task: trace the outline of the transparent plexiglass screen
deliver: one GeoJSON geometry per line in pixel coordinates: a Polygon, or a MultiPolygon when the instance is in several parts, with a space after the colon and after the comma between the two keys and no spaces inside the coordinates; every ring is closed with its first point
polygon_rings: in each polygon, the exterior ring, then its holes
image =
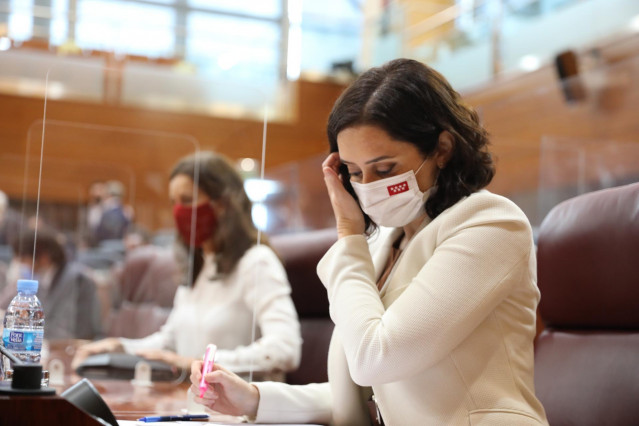
{"type": "Polygon", "coordinates": [[[540,216],[544,216],[556,205],[565,200],[589,192],[629,184],[639,181],[639,147],[636,142],[622,142],[613,140],[581,138],[577,139],[560,137],[545,137],[541,145],[540,167],[539,206],[540,216]]]}
{"type": "Polygon", "coordinates": [[[267,190],[265,198],[259,205],[264,214],[260,218],[267,233],[273,235],[296,233],[314,230],[320,230],[335,227],[335,220],[324,182],[321,165],[327,154],[320,154],[296,161],[287,163],[270,168],[265,171],[265,178],[267,190]]]}
{"type": "Polygon", "coordinates": [[[496,161],[496,174],[488,189],[512,199],[527,215],[535,231],[551,208],[562,201],[582,193],[639,180],[636,142],[633,129],[636,118],[633,96],[637,89],[636,75],[639,70],[639,62],[634,58],[607,64],[593,52],[579,55],[580,75],[562,80],[555,76],[551,79],[540,74],[521,79],[520,85],[497,101],[480,102],[485,98],[471,96],[481,119],[489,128],[491,144],[490,148],[496,161]],[[533,78],[542,79],[545,84],[540,84],[533,78]]]}
{"type": "Polygon", "coordinates": [[[607,65],[595,50],[580,58],[580,66],[585,69],[581,74],[567,79],[559,84],[563,96],[570,108],[584,114],[588,119],[588,125],[579,128],[580,137],[548,134],[540,141],[539,195],[538,206],[539,215],[542,219],[555,205],[567,199],[584,193],[627,184],[639,181],[639,146],[632,130],[636,121],[634,96],[639,86],[636,77],[639,72],[639,62],[635,57],[607,65]]]}
{"type": "MultiPolygon", "coordinates": [[[[244,199],[238,192],[248,193],[257,206],[267,197],[261,177],[266,127],[266,100],[255,88],[225,85],[193,77],[154,72],[138,67],[119,69],[69,64],[48,69],[47,94],[43,117],[29,125],[23,154],[2,155],[0,178],[10,196],[16,234],[1,247],[5,268],[4,303],[12,299],[17,278],[33,278],[39,281],[38,294],[45,310],[45,342],[41,359],[45,369],[55,370],[51,385],[61,392],[86,376],[93,382],[117,418],[132,419],[147,415],[176,414],[205,410],[187,400],[191,360],[202,359],[207,343],[217,344],[219,358],[236,361],[227,365],[246,379],[261,379],[275,372],[257,361],[252,351],[262,337],[262,290],[258,279],[262,262],[254,260],[255,267],[236,275],[243,257],[238,257],[235,267],[221,272],[215,245],[197,242],[200,234],[210,241],[231,222],[223,217],[227,210],[237,216],[236,224],[246,222],[261,226],[259,207],[237,207],[244,199]],[[173,167],[184,157],[208,155],[209,150],[225,157],[230,171],[204,170],[201,162],[177,175],[188,177],[175,192],[169,192],[173,167]],[[98,102],[56,101],[60,90],[75,91],[70,73],[80,76],[110,75],[97,89],[98,102]],[[107,356],[76,359],[84,346],[107,338],[119,338],[118,346],[104,346],[107,356]],[[240,179],[234,188],[210,179],[233,179],[230,174],[240,179]],[[203,204],[213,210],[214,221],[199,213],[203,204]],[[232,102],[250,101],[250,113],[232,102]],[[124,352],[140,357],[132,360],[124,352]]],[[[262,244],[262,231],[246,231],[252,246],[262,244]]],[[[237,252],[233,235],[224,239],[226,253],[237,252]]]]}

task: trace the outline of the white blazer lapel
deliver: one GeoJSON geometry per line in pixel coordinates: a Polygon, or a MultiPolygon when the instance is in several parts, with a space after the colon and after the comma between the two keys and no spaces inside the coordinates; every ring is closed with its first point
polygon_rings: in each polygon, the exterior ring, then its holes
{"type": "Polygon", "coordinates": [[[378,234],[371,237],[369,246],[374,267],[376,280],[378,280],[384,269],[387,264],[393,242],[403,233],[403,228],[379,228],[378,234]]]}

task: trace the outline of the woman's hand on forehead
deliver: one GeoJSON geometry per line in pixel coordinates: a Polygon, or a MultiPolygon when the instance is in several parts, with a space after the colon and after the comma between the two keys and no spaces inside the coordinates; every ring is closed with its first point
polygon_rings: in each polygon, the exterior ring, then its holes
{"type": "Polygon", "coordinates": [[[363,234],[365,229],[364,217],[357,202],[353,197],[344,187],[340,178],[339,169],[342,164],[338,153],[335,152],[329,155],[323,163],[322,168],[324,175],[324,179],[332,206],[336,220],[338,236],[340,238],[351,235],[363,234]]]}

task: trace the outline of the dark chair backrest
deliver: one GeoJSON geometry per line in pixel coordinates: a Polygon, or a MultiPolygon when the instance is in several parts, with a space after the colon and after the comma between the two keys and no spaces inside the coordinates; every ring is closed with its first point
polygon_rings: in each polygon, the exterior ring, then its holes
{"type": "Polygon", "coordinates": [[[179,268],[172,252],[169,248],[148,245],[136,248],[128,253],[121,267],[115,274],[115,280],[118,286],[119,303],[108,319],[107,335],[131,338],[138,338],[147,336],[160,329],[167,319],[171,311],[175,294],[179,285],[179,268]]]}
{"type": "Polygon", "coordinates": [[[292,298],[299,316],[303,341],[301,363],[299,369],[287,374],[286,381],[291,384],[321,383],[327,381],[327,362],[328,348],[333,328],[333,324],[329,317],[328,302],[325,289],[316,273],[316,266],[320,259],[337,239],[337,235],[335,229],[326,229],[315,231],[305,231],[300,233],[275,235],[270,240],[272,246],[282,259],[292,288],[292,298]]]}
{"type": "Polygon", "coordinates": [[[566,201],[555,207],[544,220],[540,228],[538,243],[538,283],[542,296],[539,310],[546,328],[538,338],[535,351],[535,374],[536,392],[546,410],[549,422],[552,426],[573,425],[639,425],[639,183],[585,194],[566,201]]]}
{"type": "Polygon", "coordinates": [[[165,248],[152,245],[147,245],[133,249],[126,257],[123,262],[122,269],[117,273],[122,300],[140,304],[149,303],[168,308],[172,307],[175,294],[180,283],[180,270],[174,255],[170,248],[165,248]]]}

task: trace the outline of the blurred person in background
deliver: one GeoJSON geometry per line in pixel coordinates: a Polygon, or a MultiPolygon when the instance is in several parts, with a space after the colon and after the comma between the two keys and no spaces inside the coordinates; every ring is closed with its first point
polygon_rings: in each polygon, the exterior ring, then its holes
{"type": "Polygon", "coordinates": [[[102,203],[106,196],[106,186],[104,182],[100,181],[96,181],[91,184],[89,188],[89,197],[86,216],[86,223],[88,234],[88,241],[89,245],[95,244],[97,240],[96,233],[98,227],[101,221],[104,208],[102,203]]]}
{"type": "Polygon", "coordinates": [[[123,199],[125,191],[124,186],[121,182],[114,180],[110,180],[105,183],[106,189],[104,193],[104,197],[101,203],[101,213],[99,222],[95,230],[95,244],[98,245],[103,241],[108,240],[119,240],[123,239],[132,220],[132,213],[129,208],[123,205],[123,199]]]}
{"type": "Polygon", "coordinates": [[[71,338],[94,339],[102,336],[102,327],[100,315],[101,309],[96,287],[90,269],[76,262],[68,260],[63,247],[56,234],[47,228],[38,229],[37,237],[33,229],[24,230],[13,242],[14,260],[7,276],[7,284],[0,294],[0,309],[5,310],[17,292],[17,279],[36,279],[39,283],[37,295],[43,306],[45,315],[45,339],[66,339],[71,338]]]}
{"type": "Polygon", "coordinates": [[[215,343],[218,348],[216,360],[239,374],[252,370],[270,378],[281,380],[284,372],[294,370],[299,364],[301,352],[300,324],[290,294],[290,288],[284,268],[274,251],[265,243],[257,244],[257,230],[252,221],[252,204],[245,191],[241,177],[225,157],[211,152],[202,152],[179,161],[170,175],[169,195],[186,265],[192,262],[192,278],[179,287],[176,293],[171,314],[161,330],[145,338],[139,339],[109,338],[80,347],[73,362],[75,367],[89,355],[105,352],[124,351],[167,363],[188,370],[193,361],[202,358],[208,343],[215,343]],[[257,339],[253,341],[253,315],[257,328],[257,339]],[[193,235],[191,229],[193,214],[196,219],[193,235]],[[198,185],[193,183],[197,173],[198,185]]]}
{"type": "Polygon", "coordinates": [[[128,229],[123,239],[124,247],[127,253],[136,249],[137,248],[147,246],[151,244],[152,236],[150,232],[144,227],[136,224],[132,224],[128,229]]]}
{"type": "Polygon", "coordinates": [[[17,235],[20,227],[20,214],[10,207],[8,198],[5,192],[0,189],[0,245],[10,245],[17,235]]]}
{"type": "Polygon", "coordinates": [[[9,201],[7,195],[0,189],[0,293],[4,288],[7,281],[7,275],[12,256],[12,250],[10,246],[11,241],[16,238],[18,232],[20,227],[20,216],[16,211],[9,207],[9,201]]]}

